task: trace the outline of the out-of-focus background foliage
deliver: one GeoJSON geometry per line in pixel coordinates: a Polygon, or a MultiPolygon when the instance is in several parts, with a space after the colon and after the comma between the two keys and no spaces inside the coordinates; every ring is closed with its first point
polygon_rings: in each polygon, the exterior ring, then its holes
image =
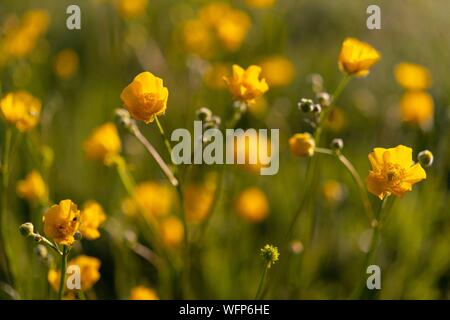
{"type": "MultiPolygon", "coordinates": [[[[177,297],[177,282],[168,270],[160,272],[130,248],[124,237],[136,235],[143,246],[152,248],[143,223],[125,217],[123,202],[127,194],[114,169],[88,160],[84,156],[83,143],[94,128],[114,119],[114,109],[121,107],[120,93],[137,73],[148,70],[162,78],[169,91],[168,111],[161,119],[167,132],[182,127],[192,130],[195,110],[206,106],[225,121],[232,111],[232,99],[221,81],[222,70],[230,70],[233,63],[243,66],[260,64],[273,56],[287,58],[289,67],[275,67],[271,77],[284,72],[292,73],[278,86],[272,84],[262,100],[242,118],[238,126],[244,128],[280,128],[280,169],[277,175],[267,176],[231,166],[220,167],[194,166],[181,180],[186,186],[205,173],[224,170],[222,185],[207,223],[189,224],[192,240],[190,281],[183,281],[185,298],[254,298],[262,268],[259,250],[266,242],[280,246],[280,262],[271,268],[267,298],[284,299],[335,299],[348,297],[359,280],[369,233],[358,191],[348,173],[332,157],[320,156],[318,182],[308,196],[313,199],[300,217],[294,231],[294,252],[288,252],[284,237],[303,191],[307,159],[294,157],[289,152],[287,141],[292,134],[311,130],[296,106],[301,97],[313,97],[309,75],[316,73],[322,76],[325,90],[332,92],[342,77],[337,60],[342,41],[350,36],[366,41],[380,51],[382,58],[366,78],[352,80],[338,102],[338,113],[326,131],[325,146],[336,136],[345,141],[344,151],[363,178],[369,170],[368,153],[375,147],[393,147],[401,143],[414,149],[414,155],[427,148],[434,153],[435,163],[427,171],[428,178],[393,204],[376,259],[382,270],[382,290],[372,296],[384,299],[445,299],[450,297],[450,232],[449,191],[450,147],[449,130],[450,78],[448,71],[450,56],[449,20],[450,4],[447,0],[425,1],[299,1],[276,0],[266,8],[258,8],[243,0],[229,1],[230,5],[248,18],[248,31],[237,46],[216,39],[210,44],[195,24],[201,9],[212,1],[149,0],[143,8],[134,12],[119,0],[53,1],[2,0],[0,4],[1,43],[27,10],[45,9],[50,19],[48,29],[33,40],[15,39],[32,47],[24,54],[9,56],[0,50],[0,81],[2,94],[23,88],[42,100],[43,108],[40,125],[22,138],[13,158],[8,194],[9,232],[5,245],[14,247],[15,265],[19,279],[16,290],[22,298],[48,298],[47,269],[33,253],[34,242],[21,237],[16,230],[22,222],[32,220],[40,231],[42,208],[30,205],[15,194],[15,183],[33,169],[40,171],[49,187],[50,197],[55,202],[69,198],[79,205],[93,198],[102,205],[108,217],[100,238],[75,247],[73,257],[80,253],[101,259],[101,277],[87,297],[103,299],[128,299],[132,288],[141,284],[152,288],[164,299],[177,297]],[[428,91],[435,101],[432,125],[426,128],[402,122],[399,112],[399,102],[404,90],[395,82],[394,65],[404,61],[418,63],[429,69],[434,82],[428,91]],[[237,214],[236,201],[241,191],[253,186],[263,191],[269,204],[268,217],[256,223],[237,214]],[[381,7],[382,30],[368,30],[366,9],[372,3],[381,7]],[[66,9],[72,3],[81,7],[81,30],[68,30],[66,9]],[[65,60],[57,59],[61,51],[68,49],[65,60]]],[[[155,163],[133,137],[122,132],[123,153],[137,182],[152,181],[164,182],[164,177],[155,163]]],[[[156,125],[139,126],[166,160],[170,161],[156,125]]],[[[178,263],[182,260],[181,249],[172,248],[170,253],[178,263]]],[[[170,213],[180,212],[180,205],[174,197],[170,213]]],[[[380,202],[370,194],[374,207],[380,202]]],[[[127,0],[129,7],[136,0],[127,0]]],[[[198,202],[209,201],[199,197],[198,202]]]]}

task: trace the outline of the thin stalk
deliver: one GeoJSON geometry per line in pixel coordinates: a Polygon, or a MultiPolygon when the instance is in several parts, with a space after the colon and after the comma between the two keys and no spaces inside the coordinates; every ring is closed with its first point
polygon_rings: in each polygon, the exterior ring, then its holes
{"type": "Polygon", "coordinates": [[[68,251],[69,253],[68,247],[64,245],[63,248],[63,253],[61,257],[61,266],[59,291],[58,296],[58,300],[62,300],[64,293],[66,278],[67,261],[68,251]]]}
{"type": "Polygon", "coordinates": [[[268,266],[266,265],[264,265],[264,268],[262,273],[261,276],[258,287],[254,300],[258,300],[262,297],[261,296],[263,289],[267,272],[268,266]]]}
{"type": "Polygon", "coordinates": [[[351,295],[351,299],[361,299],[364,293],[364,288],[366,273],[367,266],[372,264],[381,238],[380,229],[382,225],[380,222],[384,219],[386,205],[388,197],[385,197],[381,203],[379,209],[379,210],[375,220],[379,222],[373,224],[373,233],[369,250],[366,254],[360,280],[357,284],[357,286],[351,295]]]}
{"type": "Polygon", "coordinates": [[[1,167],[2,185],[1,195],[0,224],[1,222],[0,231],[0,241],[3,246],[2,251],[4,254],[5,267],[6,275],[8,281],[12,286],[14,281],[10,263],[10,257],[8,253],[9,250],[6,245],[6,239],[7,235],[6,233],[8,222],[7,212],[8,208],[7,202],[8,198],[7,195],[9,180],[9,163],[11,148],[12,135],[12,131],[11,127],[7,126],[5,133],[4,147],[3,150],[1,167]]]}

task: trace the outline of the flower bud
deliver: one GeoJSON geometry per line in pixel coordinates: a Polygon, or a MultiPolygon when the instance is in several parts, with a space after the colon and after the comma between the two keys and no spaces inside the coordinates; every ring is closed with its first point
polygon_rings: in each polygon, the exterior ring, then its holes
{"type": "Polygon", "coordinates": [[[80,241],[82,238],[82,233],[80,231],[76,231],[74,235],[74,239],[77,241],[80,241]]]}
{"type": "Polygon", "coordinates": [[[332,140],[331,144],[331,148],[335,151],[339,151],[343,149],[344,145],[344,144],[343,140],[339,138],[336,138],[332,140]]]}
{"type": "Polygon", "coordinates": [[[43,238],[40,234],[32,234],[33,238],[33,240],[39,243],[40,242],[44,239],[43,238]]]}
{"type": "Polygon", "coordinates": [[[320,104],[314,104],[312,107],[312,112],[318,114],[320,114],[322,110],[322,108],[320,104]]]}
{"type": "Polygon", "coordinates": [[[425,151],[421,151],[418,155],[418,160],[421,165],[425,167],[428,167],[432,165],[434,158],[432,152],[428,150],[423,150],[425,151]]]}
{"type": "Polygon", "coordinates": [[[202,121],[209,121],[211,118],[212,114],[211,110],[205,107],[198,109],[196,113],[197,118],[202,121]]]}
{"type": "Polygon", "coordinates": [[[120,108],[115,110],[116,121],[118,125],[126,129],[127,130],[131,133],[132,133],[136,126],[136,123],[134,119],[132,119],[130,114],[126,109],[120,108]]]}
{"type": "Polygon", "coordinates": [[[267,267],[270,268],[272,264],[279,260],[279,253],[278,248],[272,245],[266,244],[261,250],[260,248],[261,255],[267,264],[267,267]]]}
{"type": "Polygon", "coordinates": [[[302,98],[298,104],[299,109],[303,112],[306,113],[308,113],[312,111],[313,109],[313,101],[309,99],[302,98]]]}
{"type": "Polygon", "coordinates": [[[220,126],[221,122],[221,118],[219,116],[215,115],[211,117],[211,121],[214,123],[216,128],[220,126]]]}
{"type": "Polygon", "coordinates": [[[31,236],[34,234],[34,227],[32,223],[30,222],[29,222],[22,224],[19,228],[19,233],[20,231],[21,235],[26,237],[31,236]]]}
{"type": "Polygon", "coordinates": [[[46,247],[44,245],[40,244],[38,244],[33,250],[36,256],[42,259],[46,259],[48,255],[48,251],[46,247]]]}
{"type": "Polygon", "coordinates": [[[331,105],[331,101],[332,101],[330,94],[326,92],[319,92],[316,96],[319,103],[322,107],[327,107],[331,105]]]}

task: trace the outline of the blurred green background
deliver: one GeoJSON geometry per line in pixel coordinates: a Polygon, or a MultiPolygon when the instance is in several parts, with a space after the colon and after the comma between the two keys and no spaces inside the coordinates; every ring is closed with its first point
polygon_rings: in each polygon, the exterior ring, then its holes
{"type": "MultiPolygon", "coordinates": [[[[449,104],[450,78],[448,71],[450,56],[449,20],[450,4],[447,0],[371,1],[297,1],[277,0],[269,8],[254,8],[244,1],[230,1],[231,6],[249,15],[251,25],[239,48],[233,51],[218,48],[206,58],[188,51],[183,41],[183,22],[196,17],[199,10],[212,1],[149,0],[146,8],[136,15],[124,15],[118,1],[103,0],[67,1],[25,1],[3,0],[0,4],[0,18],[3,38],[8,21],[19,18],[25,11],[38,8],[47,10],[51,19],[48,31],[39,38],[30,53],[22,57],[9,59],[0,65],[2,94],[23,88],[42,100],[43,110],[39,127],[24,136],[14,156],[8,200],[10,223],[6,245],[14,247],[17,272],[20,276],[16,290],[22,298],[47,298],[47,269],[32,252],[34,244],[22,238],[16,230],[22,222],[32,220],[41,231],[41,209],[31,206],[15,195],[15,183],[33,168],[45,172],[40,145],[50,146],[55,156],[45,178],[54,202],[68,198],[79,204],[94,198],[104,207],[108,220],[99,240],[82,242],[74,251],[101,259],[101,278],[93,290],[97,299],[128,299],[132,286],[143,285],[154,288],[162,299],[177,298],[174,280],[168,281],[150,264],[132,251],[123,240],[124,230],[134,230],[140,242],[151,249],[144,227],[123,217],[121,202],[127,195],[114,169],[85,159],[82,144],[94,128],[114,118],[114,109],[121,107],[120,92],[137,74],[147,69],[162,78],[170,93],[166,115],[160,118],[167,132],[182,127],[192,130],[197,108],[207,107],[224,120],[231,114],[232,98],[225,88],[213,88],[204,78],[205,69],[217,63],[247,65],[260,63],[266,56],[281,55],[294,65],[294,75],[287,85],[271,87],[265,95],[265,109],[246,113],[237,125],[242,128],[280,128],[280,172],[273,176],[263,176],[230,166],[222,168],[199,166],[192,170],[196,174],[224,170],[223,183],[200,242],[192,244],[191,260],[192,268],[186,298],[223,299],[252,299],[256,291],[262,267],[259,249],[268,242],[280,247],[280,262],[270,270],[267,299],[344,299],[349,297],[361,274],[368,227],[357,189],[350,176],[334,158],[319,155],[318,181],[308,196],[311,200],[295,227],[293,239],[301,242],[299,253],[290,252],[283,239],[303,191],[307,160],[290,155],[287,141],[292,134],[312,130],[296,106],[301,97],[313,98],[309,76],[315,73],[322,75],[325,90],[332,92],[342,77],[337,61],[342,40],[350,36],[369,42],[383,57],[366,78],[352,80],[337,103],[345,122],[337,128],[327,130],[323,146],[337,136],[345,141],[344,152],[364,178],[369,170],[368,154],[375,147],[393,147],[401,143],[414,149],[414,155],[427,148],[436,156],[433,166],[427,169],[428,178],[392,205],[376,259],[382,270],[382,289],[369,297],[384,299],[446,299],[450,297],[450,214],[449,210],[450,160],[449,104]],[[434,100],[433,126],[427,130],[402,122],[398,114],[398,103],[404,90],[394,81],[394,66],[403,61],[418,63],[429,69],[434,81],[429,91],[434,100]],[[233,204],[240,191],[248,187],[258,187],[266,194],[269,204],[269,217],[260,223],[250,223],[236,214],[233,204]],[[62,79],[54,71],[55,57],[61,49],[74,49],[80,64],[70,77],[62,79]],[[81,30],[66,29],[66,6],[77,3],[81,9],[81,30]],[[367,30],[366,7],[375,3],[381,7],[381,30],[367,30]],[[337,201],[327,201],[322,192],[323,183],[331,179],[339,182],[343,192],[337,201]]],[[[137,182],[165,179],[158,167],[133,137],[122,132],[123,153],[137,182]]],[[[140,124],[142,131],[169,162],[156,126],[140,124]]],[[[204,228],[200,225],[189,225],[193,232],[204,228]]],[[[370,194],[374,208],[380,202],[370,194]]],[[[182,184],[193,178],[185,174],[182,184]]],[[[180,250],[172,252],[181,258],[180,250]]],[[[180,210],[178,203],[173,210],[180,210]]]]}

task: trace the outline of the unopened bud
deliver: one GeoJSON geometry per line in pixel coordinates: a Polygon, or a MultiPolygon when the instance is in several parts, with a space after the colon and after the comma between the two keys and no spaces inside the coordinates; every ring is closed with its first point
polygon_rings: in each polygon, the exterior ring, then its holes
{"type": "Polygon", "coordinates": [[[34,234],[34,227],[32,223],[30,222],[29,222],[22,224],[19,228],[19,233],[20,231],[21,235],[26,237],[31,236],[34,234]]]}
{"type": "Polygon", "coordinates": [[[317,99],[319,103],[322,107],[327,107],[331,105],[331,99],[332,101],[330,94],[326,92],[319,92],[317,95],[317,99]]]}
{"type": "Polygon", "coordinates": [[[136,126],[135,120],[131,118],[130,114],[127,110],[123,108],[120,108],[115,110],[116,120],[117,124],[132,133],[136,126]]]}
{"type": "Polygon", "coordinates": [[[313,111],[313,101],[309,99],[303,98],[302,98],[298,104],[299,109],[303,112],[305,113],[309,113],[309,112],[313,111]]]}
{"type": "Polygon", "coordinates": [[[198,109],[196,113],[197,118],[202,121],[209,121],[211,118],[212,114],[211,110],[205,107],[198,109]]]}
{"type": "Polygon", "coordinates": [[[432,152],[428,150],[423,150],[425,151],[421,151],[418,155],[418,160],[421,165],[425,167],[428,167],[432,165],[434,158],[432,152]]]}
{"type": "Polygon", "coordinates": [[[48,255],[48,251],[46,247],[44,245],[40,244],[38,244],[34,249],[34,254],[35,252],[36,256],[42,259],[46,259],[48,255]]]}
{"type": "Polygon", "coordinates": [[[312,108],[312,112],[318,114],[320,114],[322,110],[322,108],[320,104],[314,104],[312,108]]]}
{"type": "Polygon", "coordinates": [[[343,149],[344,145],[344,144],[343,140],[339,138],[336,138],[332,140],[331,144],[331,148],[335,151],[339,151],[343,149]]]}

